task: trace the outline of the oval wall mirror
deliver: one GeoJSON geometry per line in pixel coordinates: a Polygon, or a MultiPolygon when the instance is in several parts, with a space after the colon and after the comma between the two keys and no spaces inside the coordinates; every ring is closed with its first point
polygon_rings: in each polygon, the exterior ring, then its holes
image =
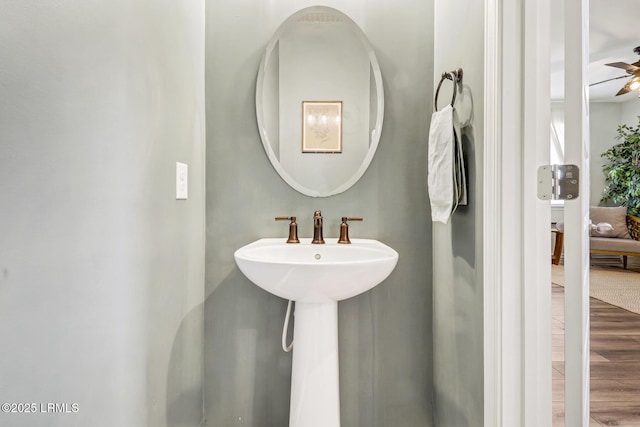
{"type": "Polygon", "coordinates": [[[371,45],[358,25],[342,12],[326,6],[313,6],[298,11],[284,21],[269,42],[259,68],[256,92],[256,113],[260,134],[265,151],[274,168],[291,187],[308,196],[325,197],[341,193],[354,185],[367,169],[378,146],[383,122],[384,100],[382,79],[379,65],[371,45]]]}

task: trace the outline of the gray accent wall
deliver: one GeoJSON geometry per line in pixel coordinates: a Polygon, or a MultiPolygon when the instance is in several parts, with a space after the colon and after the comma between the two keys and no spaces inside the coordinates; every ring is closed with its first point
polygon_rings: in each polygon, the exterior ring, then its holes
{"type": "Polygon", "coordinates": [[[201,0],[173,1],[111,0],[49,2],[22,0],[3,2],[0,15],[0,253],[0,403],[36,403],[36,414],[0,413],[0,426],[196,426],[202,420],[204,259],[204,4],[201,0]],[[175,201],[175,161],[189,164],[189,200],[175,201]],[[63,414],[48,410],[48,403],[59,404],[63,414]]]}
{"type": "Polygon", "coordinates": [[[281,427],[288,424],[290,389],[291,354],[282,352],[280,341],[287,302],[264,291],[249,282],[237,268],[232,255],[237,248],[262,237],[287,237],[287,222],[274,222],[275,215],[297,215],[300,236],[311,237],[313,210],[320,209],[324,213],[325,239],[337,236],[341,216],[363,216],[365,221],[351,225],[350,236],[379,239],[396,249],[401,257],[395,270],[387,280],[369,292],[339,303],[341,415],[343,426],[407,427],[432,426],[432,387],[432,233],[426,186],[427,131],[433,93],[433,2],[421,0],[369,0],[329,1],[326,5],[340,9],[358,23],[371,42],[380,63],[385,87],[385,118],[380,144],[371,166],[358,183],[345,193],[327,198],[311,198],[294,191],[276,174],[262,147],[255,119],[255,82],[263,49],[280,23],[296,10],[315,4],[310,1],[283,0],[276,2],[206,2],[207,222],[205,329],[205,412],[209,426],[234,426],[281,427]]]}
{"type": "MultiPolygon", "coordinates": [[[[483,427],[483,320],[482,243],[483,182],[484,58],[484,0],[436,0],[435,9],[434,68],[434,85],[438,84],[442,72],[463,68],[464,72],[462,93],[458,93],[455,105],[463,125],[463,147],[467,168],[469,204],[458,208],[448,224],[433,223],[433,293],[434,425],[441,427],[483,427]]],[[[442,87],[439,108],[451,102],[452,86],[448,80],[442,87]]]]}

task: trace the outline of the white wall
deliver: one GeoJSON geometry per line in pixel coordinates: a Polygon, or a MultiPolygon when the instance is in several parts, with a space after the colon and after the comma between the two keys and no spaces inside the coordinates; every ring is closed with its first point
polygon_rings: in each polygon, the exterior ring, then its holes
{"type": "Polygon", "coordinates": [[[630,126],[636,126],[639,124],[640,108],[640,99],[636,98],[633,98],[621,104],[621,109],[620,124],[626,124],[630,126]]]}
{"type": "MultiPolygon", "coordinates": [[[[441,427],[466,427],[483,425],[483,357],[482,210],[483,143],[484,97],[484,0],[435,0],[434,71],[433,85],[437,85],[443,72],[464,68],[463,93],[459,94],[455,104],[465,125],[462,138],[468,170],[469,205],[458,209],[448,224],[433,223],[433,232],[434,344],[434,425],[441,427]]],[[[441,89],[439,108],[451,101],[451,82],[447,81],[441,89]]]]}
{"type": "Polygon", "coordinates": [[[204,42],[203,1],[195,0],[183,2],[128,0],[113,0],[46,2],[24,0],[4,3],[0,15],[0,165],[0,335],[3,339],[0,360],[0,402],[77,404],[78,413],[46,413],[26,414],[0,413],[0,426],[197,426],[202,416],[202,319],[204,243],[204,42]],[[190,164],[190,199],[179,202],[175,200],[175,161],[190,164]]]}
{"type": "MultiPolygon", "coordinates": [[[[631,126],[637,126],[640,113],[640,103],[638,99],[633,98],[622,103],[618,102],[591,102],[589,106],[590,114],[590,205],[599,205],[605,183],[605,176],[602,169],[605,161],[600,155],[612,146],[619,143],[617,129],[619,125],[624,124],[631,126]]],[[[561,112],[564,108],[564,102],[553,102],[552,107],[552,112],[561,112]]]]}
{"type": "Polygon", "coordinates": [[[616,129],[620,123],[621,111],[621,103],[590,103],[590,163],[590,205],[599,205],[601,196],[605,185],[605,176],[602,169],[605,162],[601,155],[606,150],[618,142],[615,138],[617,135],[616,129]]]}

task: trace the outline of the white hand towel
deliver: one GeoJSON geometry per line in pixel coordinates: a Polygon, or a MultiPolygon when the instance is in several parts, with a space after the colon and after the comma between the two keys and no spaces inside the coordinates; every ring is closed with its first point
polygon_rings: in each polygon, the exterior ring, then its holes
{"type": "Polygon", "coordinates": [[[432,220],[446,224],[458,205],[467,203],[466,184],[460,127],[456,112],[452,105],[448,105],[441,110],[432,114],[429,136],[428,159],[428,190],[431,204],[432,220]]]}

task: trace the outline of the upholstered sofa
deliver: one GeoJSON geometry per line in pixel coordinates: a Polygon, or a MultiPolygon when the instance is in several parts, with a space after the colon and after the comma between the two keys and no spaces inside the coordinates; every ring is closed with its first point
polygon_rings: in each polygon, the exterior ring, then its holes
{"type": "Polygon", "coordinates": [[[627,256],[640,256],[640,218],[633,216],[627,215],[625,207],[590,207],[590,218],[593,224],[606,223],[613,225],[613,230],[600,233],[596,231],[592,232],[590,239],[590,253],[595,254],[609,254],[622,256],[624,269],[627,269],[627,256]]]}
{"type": "MultiPolygon", "coordinates": [[[[622,257],[623,265],[626,270],[627,266],[627,256],[640,256],[640,218],[633,216],[627,215],[625,207],[608,207],[592,206],[590,209],[590,219],[594,225],[603,224],[610,224],[613,229],[607,231],[606,227],[593,227],[590,238],[590,254],[604,254],[617,255],[622,257]]],[[[552,259],[553,264],[558,264],[562,250],[563,237],[562,232],[562,223],[557,224],[560,230],[556,237],[556,245],[552,259]]]]}

